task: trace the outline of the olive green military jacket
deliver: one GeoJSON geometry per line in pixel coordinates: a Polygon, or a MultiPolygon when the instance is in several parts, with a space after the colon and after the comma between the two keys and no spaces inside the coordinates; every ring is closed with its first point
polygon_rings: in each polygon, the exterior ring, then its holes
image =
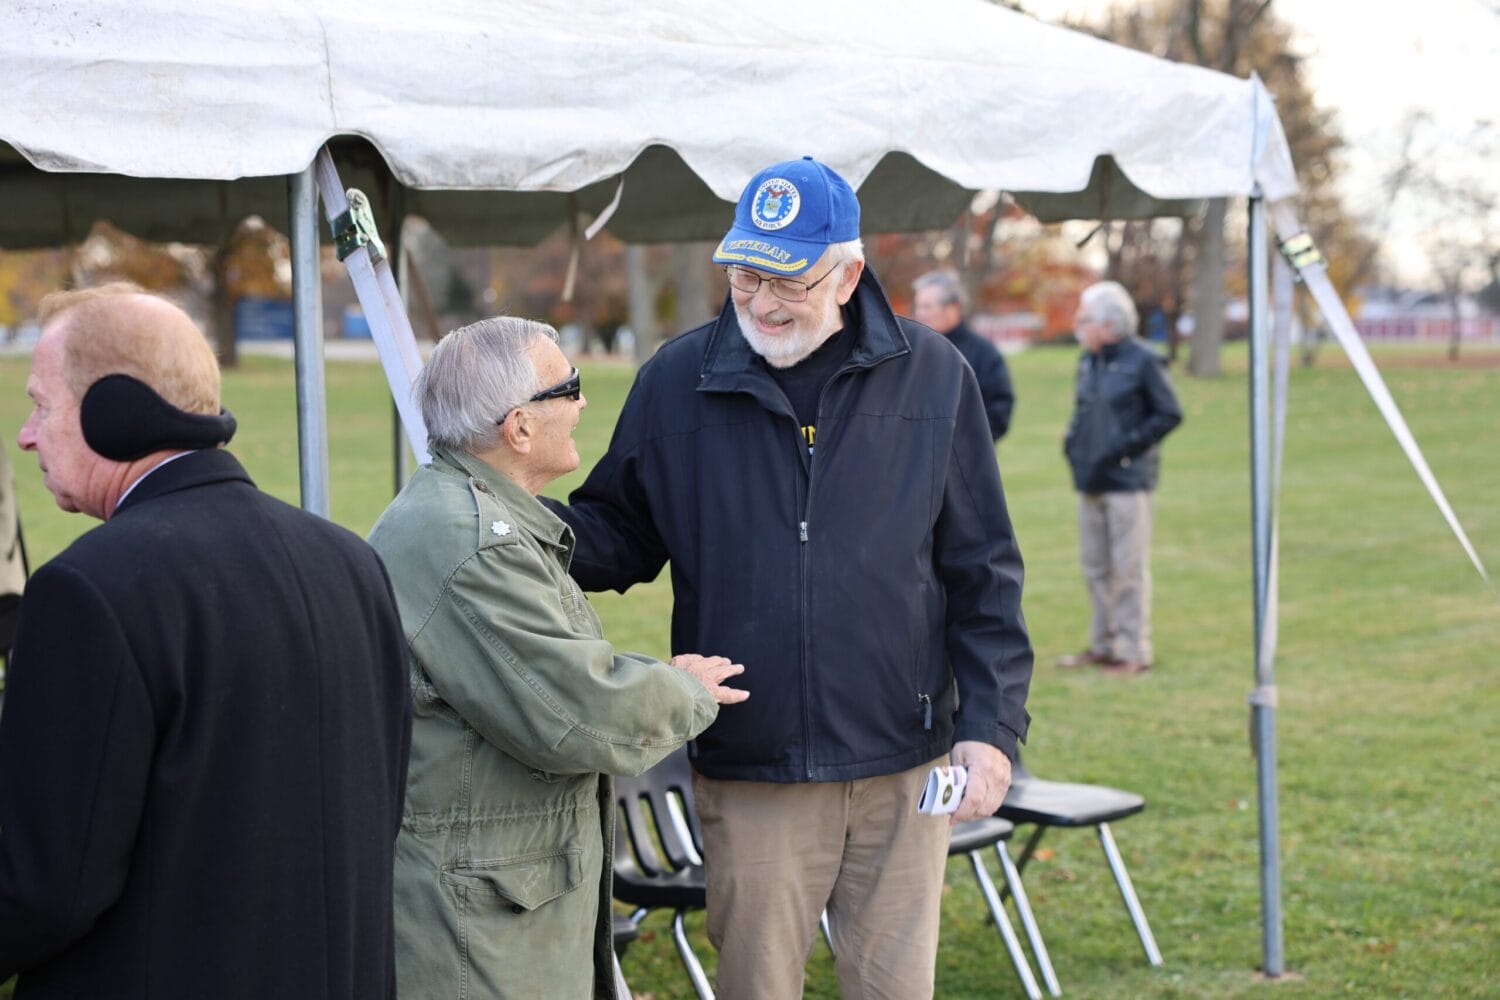
{"type": "Polygon", "coordinates": [[[397,841],[394,889],[399,994],[412,1000],[507,997],[612,998],[610,893],[614,810],[611,774],[640,774],[709,725],[718,711],[712,696],[689,674],[641,655],[615,652],[603,638],[599,619],[567,572],[573,546],[572,531],[518,484],[469,454],[435,449],[432,464],[419,470],[378,521],[369,539],[388,567],[409,646],[414,724],[402,827],[397,841]]]}

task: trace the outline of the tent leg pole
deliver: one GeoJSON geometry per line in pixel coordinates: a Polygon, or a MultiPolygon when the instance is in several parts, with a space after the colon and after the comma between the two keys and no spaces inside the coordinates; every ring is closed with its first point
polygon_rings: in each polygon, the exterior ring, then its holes
{"type": "MultiPolygon", "coordinates": [[[[1258,195],[1249,200],[1250,401],[1252,528],[1256,682],[1258,693],[1274,686],[1273,665],[1261,659],[1265,620],[1269,605],[1270,547],[1272,543],[1270,480],[1270,362],[1269,256],[1266,207],[1258,195]]],[[[1284,973],[1275,716],[1274,698],[1252,699],[1252,728],[1257,766],[1263,961],[1263,973],[1272,978],[1284,973]]]]}
{"type": "Polygon", "coordinates": [[[329,517],[328,460],[326,400],[323,360],[323,327],[320,267],[320,250],[317,214],[318,190],[314,168],[311,164],[301,173],[289,176],[289,204],[295,360],[301,507],[325,518],[329,517]]]}

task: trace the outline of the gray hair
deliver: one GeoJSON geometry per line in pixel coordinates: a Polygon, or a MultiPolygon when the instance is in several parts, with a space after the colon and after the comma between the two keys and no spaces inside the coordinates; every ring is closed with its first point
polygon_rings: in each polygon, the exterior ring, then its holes
{"type": "Polygon", "coordinates": [[[939,292],[941,305],[958,304],[963,311],[967,309],[967,295],[962,281],[957,272],[950,269],[929,271],[916,279],[912,285],[914,295],[928,289],[935,289],[939,292]]]}
{"type": "Polygon", "coordinates": [[[528,352],[540,337],[557,343],[558,333],[547,324],[516,317],[495,317],[453,330],[439,342],[413,385],[413,398],[420,407],[432,444],[478,454],[494,447],[499,438],[498,421],[537,391],[538,374],[528,352]]]}
{"type": "MultiPolygon", "coordinates": [[[[863,243],[861,238],[849,241],[829,244],[824,251],[823,257],[828,257],[830,261],[830,268],[840,271],[839,277],[834,281],[842,280],[842,274],[847,265],[855,260],[864,261],[863,243]]],[[[805,271],[798,279],[805,279],[809,276],[805,271]]]]}
{"type": "Polygon", "coordinates": [[[1079,310],[1095,320],[1108,326],[1118,339],[1133,336],[1138,330],[1138,313],[1132,298],[1127,290],[1118,282],[1104,281],[1089,286],[1082,291],[1079,297],[1079,310]]]}
{"type": "Polygon", "coordinates": [[[848,241],[830,244],[825,252],[835,251],[835,260],[839,265],[857,260],[864,261],[864,251],[862,239],[855,239],[848,241]]]}

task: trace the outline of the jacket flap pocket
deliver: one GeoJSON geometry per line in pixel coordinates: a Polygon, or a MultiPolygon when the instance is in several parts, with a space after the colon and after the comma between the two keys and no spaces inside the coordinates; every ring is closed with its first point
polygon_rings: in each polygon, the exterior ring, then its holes
{"type": "Polygon", "coordinates": [[[494,861],[476,861],[465,867],[444,871],[442,878],[445,883],[474,892],[489,894],[505,898],[527,910],[533,910],[576,888],[582,881],[582,865],[581,852],[575,849],[551,854],[531,855],[494,861]]]}

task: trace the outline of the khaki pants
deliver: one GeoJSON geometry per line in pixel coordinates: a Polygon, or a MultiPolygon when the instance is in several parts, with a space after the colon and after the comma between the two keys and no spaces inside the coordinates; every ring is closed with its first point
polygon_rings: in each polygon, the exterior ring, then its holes
{"type": "Polygon", "coordinates": [[[827,906],[836,950],[836,968],[842,1000],[921,1000],[933,994],[942,886],[949,836],[949,818],[921,815],[916,811],[921,789],[933,764],[947,763],[947,755],[928,764],[894,775],[843,782],[793,784],[713,780],[694,774],[694,791],[703,834],[707,879],[708,935],[719,952],[717,987],[720,1000],[793,1000],[802,996],[804,967],[815,942],[820,914],[827,906]]]}
{"type": "Polygon", "coordinates": [[[1078,512],[1081,563],[1093,607],[1090,648],[1093,652],[1148,664],[1152,661],[1150,614],[1152,585],[1149,561],[1152,530],[1152,494],[1147,491],[1080,494],[1078,512]]]}

